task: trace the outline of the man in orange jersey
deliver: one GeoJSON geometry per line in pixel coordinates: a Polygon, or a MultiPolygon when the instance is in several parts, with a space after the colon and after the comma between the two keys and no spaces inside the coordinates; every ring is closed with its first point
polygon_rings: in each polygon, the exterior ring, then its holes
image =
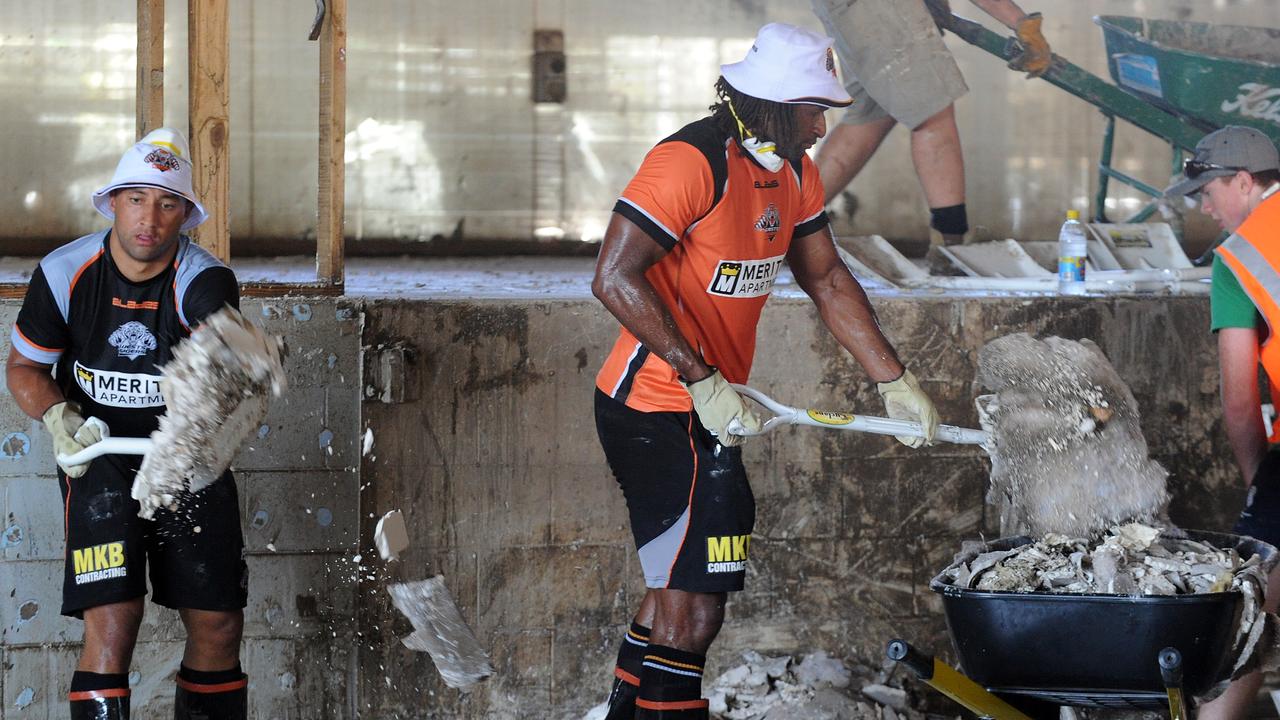
{"type": "MultiPolygon", "coordinates": [[[[1280,546],[1280,450],[1275,449],[1280,433],[1267,437],[1260,411],[1259,364],[1265,370],[1273,389],[1280,386],[1280,345],[1268,336],[1280,317],[1280,225],[1280,153],[1268,137],[1257,129],[1230,125],[1206,136],[1197,144],[1195,155],[1184,163],[1184,177],[1165,191],[1168,196],[1199,196],[1202,210],[1232,235],[1215,251],[1211,296],[1211,329],[1217,333],[1223,411],[1228,437],[1243,480],[1248,490],[1246,505],[1233,531],[1280,546]]],[[[1245,718],[1263,679],[1256,671],[1231,684],[1222,696],[1202,706],[1196,716],[1202,719],[1245,718]]],[[[1270,573],[1264,609],[1275,612],[1280,603],[1280,571],[1270,573]]]]}
{"type": "MultiPolygon", "coordinates": [[[[762,28],[744,61],[723,66],[712,115],[685,127],[653,148],[617,202],[599,257],[592,290],[622,325],[619,338],[598,375],[595,404],[598,433],[608,461],[624,495],[648,590],[620,650],[607,718],[706,718],[708,701],[701,698],[701,677],[706,654],[721,626],[726,593],[743,587],[756,506],[737,445],[761,423],[729,383],[746,383],[753,359],[758,318],[784,261],[817,306],[825,325],[877,383],[890,416],[919,421],[930,440],[938,423],[934,407],[881,332],[865,293],[837,256],[823,208],[822,184],[806,150],[825,134],[824,110],[852,102],[836,76],[830,39],[797,27],[772,23],[762,28]]],[[[915,448],[925,439],[899,438],[915,448]]]]}

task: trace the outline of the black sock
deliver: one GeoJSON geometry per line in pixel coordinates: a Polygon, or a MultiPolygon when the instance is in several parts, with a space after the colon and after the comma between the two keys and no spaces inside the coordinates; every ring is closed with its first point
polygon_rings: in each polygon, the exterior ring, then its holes
{"type": "Polygon", "coordinates": [[[127,674],[104,674],[82,671],[74,671],[68,696],[72,718],[85,717],[86,711],[88,717],[99,718],[113,718],[126,716],[128,712],[130,694],[127,674]]]}
{"type": "Polygon", "coordinates": [[[708,702],[701,698],[702,675],[705,663],[705,656],[664,646],[650,644],[644,658],[639,697],[636,702],[637,718],[706,718],[708,711],[708,702]]]}
{"type": "Polygon", "coordinates": [[[635,713],[635,701],[638,693],[642,671],[643,657],[647,650],[649,642],[650,629],[633,621],[621,644],[614,673],[614,679],[608,701],[608,711],[604,720],[633,720],[635,713]]]}
{"type": "Polygon", "coordinates": [[[127,674],[104,674],[82,671],[75,671],[71,680],[70,692],[124,688],[128,689],[128,679],[127,674]]]}
{"type": "Polygon", "coordinates": [[[631,685],[639,687],[643,660],[649,646],[649,638],[651,629],[643,626],[633,620],[629,629],[621,644],[614,675],[618,678],[631,685]]]}
{"type": "Polygon", "coordinates": [[[968,231],[966,205],[962,203],[957,205],[935,208],[931,208],[931,227],[943,235],[962,235],[968,231]]]}
{"type": "Polygon", "coordinates": [[[230,669],[218,671],[199,671],[193,670],[184,665],[180,665],[177,677],[191,684],[202,685],[217,685],[239,681],[246,677],[242,671],[241,665],[238,663],[230,669]]]}

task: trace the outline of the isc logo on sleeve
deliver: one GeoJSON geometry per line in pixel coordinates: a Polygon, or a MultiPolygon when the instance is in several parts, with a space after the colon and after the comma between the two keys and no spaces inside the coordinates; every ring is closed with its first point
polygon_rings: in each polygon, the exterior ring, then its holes
{"type": "Polygon", "coordinates": [[[770,291],[784,260],[784,256],[779,256],[757,260],[723,260],[719,262],[706,291],[710,294],[726,297],[751,298],[767,295],[770,291]]]}

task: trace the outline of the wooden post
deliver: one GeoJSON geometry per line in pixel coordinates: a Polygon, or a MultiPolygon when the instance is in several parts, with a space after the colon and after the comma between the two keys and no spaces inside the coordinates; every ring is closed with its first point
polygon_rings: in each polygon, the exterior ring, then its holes
{"type": "Polygon", "coordinates": [[[347,0],[326,0],[327,10],[320,39],[319,68],[319,154],[317,248],[317,278],[320,283],[341,287],[344,283],[345,121],[346,99],[346,16],[347,0]]]}
{"type": "Polygon", "coordinates": [[[194,173],[194,190],[209,214],[209,219],[196,230],[196,238],[200,244],[225,263],[230,260],[229,209],[229,88],[227,80],[229,59],[228,0],[188,0],[190,140],[194,173]]]}
{"type": "Polygon", "coordinates": [[[137,0],[137,56],[136,107],[136,132],[139,139],[147,133],[164,125],[164,0],[137,0]]]}

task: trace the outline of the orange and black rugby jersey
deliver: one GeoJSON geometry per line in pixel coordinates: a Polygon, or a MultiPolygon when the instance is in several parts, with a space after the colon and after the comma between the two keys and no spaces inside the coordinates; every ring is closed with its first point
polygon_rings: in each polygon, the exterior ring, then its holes
{"type": "Polygon", "coordinates": [[[85,417],[99,416],[117,436],[145,437],[155,430],[165,409],[160,386],[160,368],[170,360],[172,348],[209,315],[227,304],[238,308],[238,286],[231,270],[187,237],[180,237],[174,262],[152,279],[134,283],[123,276],[112,261],[108,245],[110,231],[101,231],[64,245],[43,258],[34,272],[10,337],[14,348],[29,360],[55,366],[56,381],[67,399],[80,403],[85,417]]]}
{"type": "MultiPolygon", "coordinates": [[[[793,238],[821,231],[829,224],[823,208],[823,192],[816,168],[807,155],[773,173],[745,154],[736,141],[720,132],[710,117],[684,127],[651,150],[613,209],[632,222],[670,252],[645,274],[674,318],[679,330],[709,365],[717,367],[729,382],[746,383],[753,360],[758,319],[793,238]]],[[[645,347],[624,327],[596,379],[599,390],[639,411],[688,411],[692,403],[673,368],[645,347]]]]}

